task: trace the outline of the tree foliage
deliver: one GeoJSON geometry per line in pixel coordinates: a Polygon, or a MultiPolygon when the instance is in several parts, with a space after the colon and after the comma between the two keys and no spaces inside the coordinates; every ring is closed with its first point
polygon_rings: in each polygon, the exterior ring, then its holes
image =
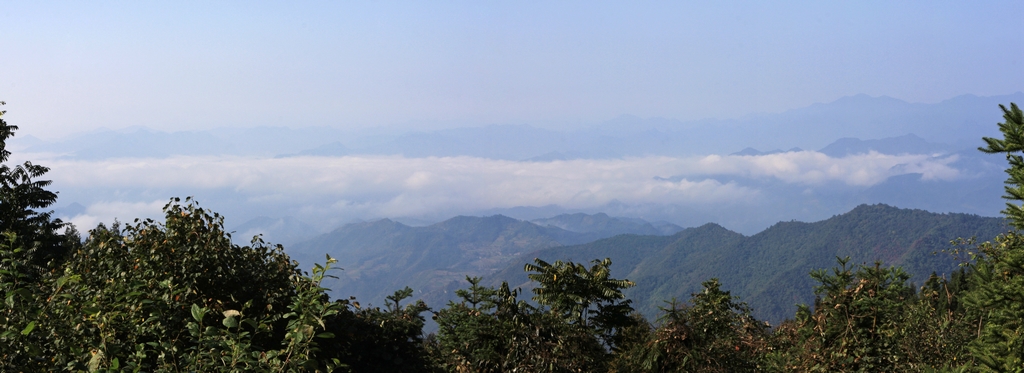
{"type": "Polygon", "coordinates": [[[758,368],[758,357],[764,348],[768,329],[768,325],[751,317],[749,307],[728,292],[722,290],[718,279],[712,279],[703,283],[701,292],[693,294],[689,305],[679,303],[674,300],[667,302],[668,306],[662,308],[661,324],[644,340],[631,344],[631,349],[616,357],[615,366],[621,372],[753,372],[758,368]]]}
{"type": "Polygon", "coordinates": [[[58,219],[52,219],[51,212],[39,211],[52,205],[57,200],[57,193],[45,189],[53,182],[39,179],[48,172],[49,168],[27,161],[19,165],[7,165],[11,153],[7,148],[7,140],[11,138],[18,129],[16,125],[9,125],[3,118],[4,111],[0,111],[0,232],[11,232],[16,245],[24,249],[23,253],[33,265],[42,266],[52,259],[59,258],[77,243],[78,237],[74,230],[63,232],[71,226],[58,219]]]}
{"type": "Polygon", "coordinates": [[[635,322],[627,301],[622,301],[621,289],[632,285],[629,281],[609,278],[610,260],[594,261],[591,268],[571,262],[549,264],[540,260],[525,269],[536,273],[529,275],[538,281],[534,299],[540,306],[533,306],[518,298],[519,290],[512,290],[505,281],[496,289],[479,286],[480,278],[467,278],[470,287],[457,293],[463,301],[450,304],[435,315],[440,330],[433,342],[437,367],[451,371],[491,372],[519,371],[534,372],[584,372],[605,370],[610,357],[602,342],[614,349],[619,347],[621,331],[635,322]]]}
{"type": "Polygon", "coordinates": [[[47,180],[37,180],[47,172],[48,168],[28,162],[12,166],[7,164],[11,153],[7,148],[7,142],[19,127],[7,123],[3,118],[4,111],[0,111],[0,298],[4,302],[0,312],[0,368],[28,366],[39,360],[48,346],[47,340],[40,338],[38,330],[46,324],[47,304],[61,299],[47,283],[63,277],[56,274],[59,264],[70,250],[79,247],[78,236],[71,226],[51,217],[51,213],[38,211],[51,205],[56,201],[57,193],[44,189],[52,183],[47,180]]]}
{"type": "Polygon", "coordinates": [[[630,315],[633,311],[630,300],[626,299],[621,290],[635,286],[631,281],[610,278],[610,267],[612,263],[609,258],[592,261],[589,270],[584,264],[556,261],[550,264],[538,258],[534,264],[526,264],[524,270],[532,273],[527,276],[538,284],[532,291],[536,294],[532,299],[541,305],[549,307],[549,311],[562,317],[565,322],[581,327],[591,329],[598,334],[609,348],[618,348],[617,331],[632,324],[630,315]]]}
{"type": "Polygon", "coordinates": [[[1003,212],[1017,231],[1002,235],[993,242],[986,242],[980,246],[972,280],[973,288],[967,298],[968,305],[980,311],[984,321],[978,337],[970,347],[973,356],[980,364],[978,369],[982,371],[1024,371],[1024,290],[1024,240],[1019,231],[1024,228],[1024,207],[1014,201],[1024,201],[1024,147],[1024,113],[1015,103],[1011,103],[1009,108],[999,105],[1003,112],[1004,123],[999,123],[999,128],[1003,135],[1003,139],[983,138],[988,146],[978,149],[987,153],[1004,153],[1009,164],[1005,198],[1010,200],[1003,212]]]}
{"type": "Polygon", "coordinates": [[[909,276],[900,268],[886,268],[877,263],[873,266],[849,266],[848,259],[839,259],[839,266],[830,271],[820,270],[810,274],[820,284],[814,289],[818,297],[812,310],[802,306],[796,317],[799,340],[795,344],[796,349],[810,353],[797,354],[792,367],[824,371],[893,371],[908,363],[904,353],[900,348],[901,329],[904,306],[909,302],[914,290],[905,283],[909,276]]]}
{"type": "Polygon", "coordinates": [[[1009,219],[1012,226],[1017,229],[1024,229],[1024,206],[1014,203],[1014,201],[1024,201],[1024,157],[1020,153],[1024,152],[1024,113],[1015,103],[1011,103],[1010,108],[1000,105],[1003,114],[1004,122],[998,124],[999,128],[1003,135],[1003,139],[983,137],[986,147],[979,147],[980,151],[987,153],[1004,153],[1009,164],[1009,168],[1005,171],[1008,175],[1005,188],[1006,193],[1003,198],[1010,200],[1003,212],[1009,219]]]}
{"type": "Polygon", "coordinates": [[[1019,232],[1010,232],[999,237],[993,242],[986,242],[979,247],[981,256],[974,266],[971,281],[971,288],[966,297],[966,304],[978,312],[982,321],[978,336],[969,346],[972,357],[979,363],[978,370],[995,372],[1024,371],[1024,239],[1019,232]]]}

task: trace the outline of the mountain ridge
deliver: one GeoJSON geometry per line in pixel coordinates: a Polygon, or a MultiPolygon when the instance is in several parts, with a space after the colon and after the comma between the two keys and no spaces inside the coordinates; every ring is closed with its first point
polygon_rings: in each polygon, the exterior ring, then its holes
{"type": "MultiPolygon", "coordinates": [[[[338,274],[339,278],[326,284],[339,296],[353,295],[361,299],[371,299],[378,302],[395,290],[406,285],[414,286],[418,296],[433,302],[447,302],[455,289],[461,288],[465,276],[482,276],[504,267],[505,263],[524,253],[543,248],[584,243],[633,230],[658,233],[662,231],[648,223],[641,224],[604,216],[589,220],[592,226],[582,223],[577,226],[582,231],[576,232],[549,225],[542,225],[501,215],[493,215],[485,217],[458,216],[428,226],[413,227],[388,219],[347,224],[330,232],[291,246],[285,250],[302,265],[323,261],[323,254],[330,254],[344,270],[338,274]],[[609,222],[618,222],[623,224],[601,226],[609,222]]],[[[588,219],[575,215],[581,221],[588,219]]]]}
{"type": "Polygon", "coordinates": [[[749,303],[760,318],[775,322],[793,314],[797,303],[810,304],[813,300],[812,282],[808,274],[813,270],[834,267],[837,257],[851,256],[851,262],[868,265],[880,260],[886,265],[902,265],[919,285],[932,272],[948,275],[959,266],[952,258],[933,253],[950,248],[950,240],[975,236],[982,240],[990,239],[1007,229],[1003,219],[956,213],[939,214],[917,209],[903,209],[881,204],[869,205],[863,204],[848,212],[817,222],[779,222],[757,234],[745,236],[715,224],[686,229],[668,237],[616,236],[585,244],[542,249],[524,256],[504,269],[486,278],[490,286],[506,280],[513,286],[524,286],[527,281],[521,267],[537,257],[546,261],[569,260],[581,262],[608,257],[613,260],[613,277],[633,280],[638,286],[627,291],[626,295],[635,301],[634,306],[651,318],[668,299],[687,299],[692,292],[698,291],[701,282],[710,278],[719,278],[725,288],[749,303]]]}
{"type": "Polygon", "coordinates": [[[212,130],[167,132],[140,127],[127,130],[95,130],[52,141],[20,143],[30,152],[63,152],[72,158],[101,159],[115,157],[158,157],[178,155],[295,155],[338,156],[345,155],[466,156],[511,160],[593,157],[599,158],[652,155],[682,156],[719,153],[731,143],[759,149],[819,148],[839,138],[879,139],[916,133],[928,141],[962,147],[980,137],[998,135],[993,124],[1000,121],[996,104],[1024,101],[1024,92],[991,96],[961,95],[935,103],[910,103],[890,97],[872,97],[862,94],[843,97],[828,103],[817,103],[781,112],[734,119],[707,119],[683,121],[663,118],[646,118],[624,115],[599,123],[569,130],[555,130],[523,124],[486,125],[426,131],[411,131],[390,135],[347,133],[338,129],[314,127],[292,129],[283,127],[221,128],[212,130]],[[721,131],[722,128],[744,129],[740,131],[721,131]]]}

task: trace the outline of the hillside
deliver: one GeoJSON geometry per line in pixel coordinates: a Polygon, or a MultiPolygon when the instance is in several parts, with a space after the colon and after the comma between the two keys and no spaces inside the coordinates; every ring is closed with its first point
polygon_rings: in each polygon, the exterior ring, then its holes
{"type": "Polygon", "coordinates": [[[688,229],[667,237],[623,235],[580,245],[549,248],[525,255],[504,269],[486,279],[492,285],[506,279],[512,285],[524,285],[528,282],[522,266],[536,257],[547,261],[562,260],[585,261],[608,257],[613,260],[613,277],[633,280],[637,285],[625,294],[634,300],[634,306],[650,318],[669,298],[688,299],[704,280],[714,277],[721,279],[723,287],[750,304],[759,318],[775,322],[794,314],[796,304],[813,302],[813,283],[808,275],[811,270],[834,267],[837,257],[851,256],[851,263],[871,264],[878,260],[888,265],[901,265],[913,276],[912,281],[920,285],[930,273],[948,274],[957,268],[957,262],[940,250],[950,248],[950,239],[976,237],[981,240],[990,239],[1006,229],[1003,219],[964,214],[939,214],[920,210],[902,209],[880,204],[859,206],[851,211],[820,222],[781,222],[755,235],[744,236],[714,224],[688,229]]]}
{"type": "Polygon", "coordinates": [[[413,227],[386,219],[371,222],[348,224],[331,232],[289,247],[287,252],[306,268],[317,262],[323,262],[325,253],[338,259],[338,265],[345,270],[333,274],[340,277],[326,285],[339,297],[356,296],[360,301],[382,304],[385,296],[406,286],[414,288],[417,298],[427,300],[428,304],[441,306],[453,296],[453,291],[464,286],[466,276],[481,276],[498,271],[523,254],[545,248],[584,243],[619,234],[637,232],[654,233],[673,228],[640,221],[614,218],[602,214],[593,216],[578,214],[555,217],[543,221],[548,224],[542,225],[498,215],[487,217],[474,217],[462,216],[424,227],[413,227]],[[565,225],[567,229],[558,228],[558,224],[565,225]]]}

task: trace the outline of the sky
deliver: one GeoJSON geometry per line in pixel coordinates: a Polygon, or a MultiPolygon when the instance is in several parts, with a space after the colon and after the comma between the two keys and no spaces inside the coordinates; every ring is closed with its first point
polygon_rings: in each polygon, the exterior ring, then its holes
{"type": "MultiPolygon", "coordinates": [[[[0,94],[8,122],[21,127],[18,135],[53,141],[79,132],[142,127],[166,132],[229,128],[325,126],[354,131],[385,129],[395,132],[519,123],[564,131],[625,116],[682,120],[744,118],[796,109],[860,94],[891,97],[913,103],[935,103],[961,95],[994,96],[1024,91],[1024,1],[696,2],[526,1],[508,2],[351,2],[331,1],[283,2],[49,2],[6,0],[0,6],[0,94]]],[[[826,192],[837,185],[850,190],[868,189],[896,176],[920,173],[922,181],[955,182],[971,177],[954,156],[865,154],[835,158],[813,151],[747,157],[704,154],[688,157],[649,156],[552,162],[520,162],[469,156],[436,157],[370,156],[273,158],[248,156],[76,159],[56,155],[16,153],[13,160],[32,160],[51,167],[52,186],[61,192],[57,207],[80,202],[85,211],[69,218],[85,231],[100,222],[157,216],[170,196],[195,196],[238,223],[259,215],[293,215],[326,230],[347,220],[405,216],[432,219],[526,206],[586,211],[619,205],[653,209],[670,221],[676,208],[712,213],[727,204],[736,217],[754,219],[743,232],[752,233],[780,220],[824,218],[850,206],[803,207],[831,203],[826,192]],[[784,184],[802,195],[771,197],[769,189],[727,181],[737,177],[784,184]],[[784,216],[776,211],[782,205],[794,207],[784,216]]],[[[702,223],[719,217],[702,215],[686,222],[702,223]]]]}
{"type": "Polygon", "coordinates": [[[391,127],[429,129],[496,124],[525,124],[556,128],[604,121],[623,114],[677,119],[734,118],[759,113],[775,113],[861,93],[929,104],[967,93],[983,96],[1014,93],[1024,87],[1024,3],[1017,1],[959,2],[934,1],[786,2],[458,2],[105,2],[101,3],[13,1],[0,5],[0,100],[6,101],[7,121],[20,125],[23,133],[46,139],[101,128],[141,126],[167,131],[262,126],[364,128],[391,127]]]}

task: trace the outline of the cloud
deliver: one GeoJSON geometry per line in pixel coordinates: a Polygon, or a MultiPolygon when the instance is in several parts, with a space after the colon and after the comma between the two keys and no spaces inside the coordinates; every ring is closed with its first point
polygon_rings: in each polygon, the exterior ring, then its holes
{"type": "MultiPolygon", "coordinates": [[[[407,158],[395,156],[298,157],[288,158],[218,157],[176,157],[157,159],[114,159],[91,161],[52,159],[44,162],[53,169],[49,175],[60,188],[87,188],[93,190],[216,190],[242,197],[245,203],[301,206],[306,214],[325,216],[341,212],[366,218],[412,216],[447,211],[461,213],[496,208],[555,205],[579,209],[594,208],[616,201],[628,204],[708,205],[746,203],[756,200],[763,191],[731,182],[720,182],[710,177],[717,175],[774,180],[811,187],[832,181],[858,187],[872,186],[899,174],[921,173],[926,180],[953,180],[961,174],[949,165],[957,159],[953,156],[938,158],[926,155],[889,155],[874,153],[832,158],[818,152],[806,151],[756,156],[650,157],[603,160],[586,159],[546,162],[520,162],[468,157],[407,158]]],[[[148,200],[144,202],[92,202],[83,216],[73,218],[87,226],[116,217],[152,216],[166,200],[148,200]]]]}
{"type": "Polygon", "coordinates": [[[958,159],[956,155],[941,157],[919,154],[888,155],[875,152],[852,155],[840,158],[833,158],[815,151],[800,151],[754,156],[726,156],[712,155],[701,158],[689,166],[685,172],[742,176],[754,178],[774,178],[788,183],[812,185],[817,185],[831,181],[837,181],[853,186],[871,186],[880,183],[893,176],[910,173],[921,173],[924,180],[952,180],[960,177],[960,171],[948,165],[958,159]]]}
{"type": "Polygon", "coordinates": [[[77,227],[88,229],[95,227],[100,223],[111,223],[116,220],[131,223],[134,219],[155,218],[161,216],[162,207],[168,202],[164,200],[144,202],[104,201],[91,203],[84,212],[75,216],[66,219],[72,223],[77,227]]]}

